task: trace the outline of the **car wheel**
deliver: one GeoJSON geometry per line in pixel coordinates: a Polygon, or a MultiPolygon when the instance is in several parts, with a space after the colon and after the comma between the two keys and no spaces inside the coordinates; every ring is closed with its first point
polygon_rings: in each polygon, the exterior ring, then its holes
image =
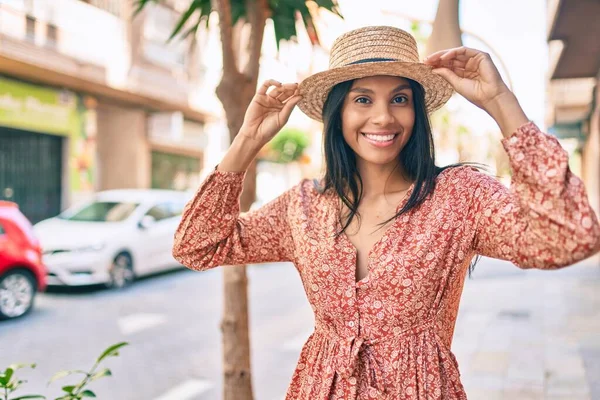
{"type": "Polygon", "coordinates": [[[33,305],[36,292],[36,282],[30,273],[24,270],[13,270],[0,277],[0,319],[9,319],[21,317],[29,312],[33,305]]]}
{"type": "Polygon", "coordinates": [[[132,284],[135,278],[133,267],[133,263],[130,255],[126,253],[120,253],[114,259],[110,269],[110,281],[108,284],[109,287],[115,289],[121,289],[126,287],[132,284]]]}

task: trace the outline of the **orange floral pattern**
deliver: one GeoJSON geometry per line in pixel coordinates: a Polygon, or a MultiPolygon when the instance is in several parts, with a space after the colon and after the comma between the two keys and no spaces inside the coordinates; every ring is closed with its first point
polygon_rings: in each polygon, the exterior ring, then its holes
{"type": "Polygon", "coordinates": [[[568,168],[567,155],[556,139],[543,133],[530,121],[502,142],[510,158],[513,176],[510,190],[493,178],[470,167],[449,168],[438,176],[435,190],[422,205],[399,217],[386,231],[370,252],[368,276],[356,283],[356,250],[345,234],[334,236],[339,227],[339,201],[333,193],[319,193],[311,181],[305,180],[260,209],[244,214],[239,214],[239,198],[245,173],[213,171],[186,207],[175,238],[174,255],[183,265],[198,271],[222,265],[290,261],[296,266],[315,316],[315,329],[303,348],[287,394],[286,400],[369,399],[466,399],[457,362],[450,349],[466,272],[474,254],[509,260],[522,268],[559,268],[586,258],[600,249],[600,225],[589,205],[583,184],[568,168]]]}

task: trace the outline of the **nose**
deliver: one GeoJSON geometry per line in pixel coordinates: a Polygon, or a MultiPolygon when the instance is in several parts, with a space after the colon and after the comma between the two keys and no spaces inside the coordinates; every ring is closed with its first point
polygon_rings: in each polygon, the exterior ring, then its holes
{"type": "Polygon", "coordinates": [[[386,126],[394,122],[394,117],[390,109],[388,104],[381,102],[380,104],[376,105],[372,108],[372,114],[371,119],[374,124],[380,126],[386,126]]]}

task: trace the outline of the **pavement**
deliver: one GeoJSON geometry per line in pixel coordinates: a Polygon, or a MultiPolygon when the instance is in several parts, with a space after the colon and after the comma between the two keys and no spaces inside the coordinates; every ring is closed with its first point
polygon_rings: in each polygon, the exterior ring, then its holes
{"type": "Polygon", "coordinates": [[[462,300],[452,349],[458,360],[466,390],[470,399],[492,400],[501,399],[595,400],[600,398],[600,262],[597,257],[571,267],[557,271],[519,270],[506,263],[488,259],[477,267],[472,280],[467,280],[462,300]],[[510,270],[510,275],[497,276],[493,271],[510,270]]]}
{"type": "MultiPolygon", "coordinates": [[[[106,360],[114,376],[94,382],[91,387],[102,400],[221,400],[221,338],[219,329],[222,307],[222,274],[218,269],[200,273],[184,270],[139,281],[127,290],[118,292],[98,289],[56,290],[41,295],[32,314],[20,320],[0,323],[0,368],[15,362],[37,362],[37,369],[21,371],[20,376],[29,381],[18,394],[41,393],[48,397],[59,394],[61,386],[72,383],[68,378],[47,387],[47,379],[60,369],[86,369],[107,345],[124,340],[131,343],[117,358],[106,360]]],[[[457,358],[469,400],[492,400],[499,399],[600,400],[600,262],[596,258],[559,271],[521,270],[508,263],[484,258],[479,262],[472,277],[466,281],[452,348],[457,358]]],[[[301,348],[312,330],[313,318],[296,271],[290,264],[268,264],[249,267],[252,356],[254,393],[257,400],[283,400],[301,348]]]]}

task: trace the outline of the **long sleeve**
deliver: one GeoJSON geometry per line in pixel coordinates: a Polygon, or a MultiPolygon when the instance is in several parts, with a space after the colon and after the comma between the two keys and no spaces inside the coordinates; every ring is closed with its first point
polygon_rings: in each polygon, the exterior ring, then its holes
{"type": "Polygon", "coordinates": [[[228,265],[283,261],[293,261],[293,242],[287,219],[287,211],[291,190],[286,192],[271,202],[252,212],[241,214],[239,202],[245,176],[245,172],[225,172],[214,170],[203,182],[192,200],[188,202],[183,212],[181,221],[175,235],[173,255],[182,265],[195,270],[203,270],[222,265],[228,265]]]}
{"type": "Polygon", "coordinates": [[[541,132],[534,123],[530,122],[521,127],[508,138],[503,139],[502,143],[508,154],[513,174],[510,190],[494,179],[480,173],[474,203],[476,219],[474,249],[477,254],[510,261],[522,268],[552,269],[569,265],[586,258],[600,250],[600,228],[597,217],[591,208],[582,181],[571,172],[568,166],[568,155],[555,138],[541,132]]]}

